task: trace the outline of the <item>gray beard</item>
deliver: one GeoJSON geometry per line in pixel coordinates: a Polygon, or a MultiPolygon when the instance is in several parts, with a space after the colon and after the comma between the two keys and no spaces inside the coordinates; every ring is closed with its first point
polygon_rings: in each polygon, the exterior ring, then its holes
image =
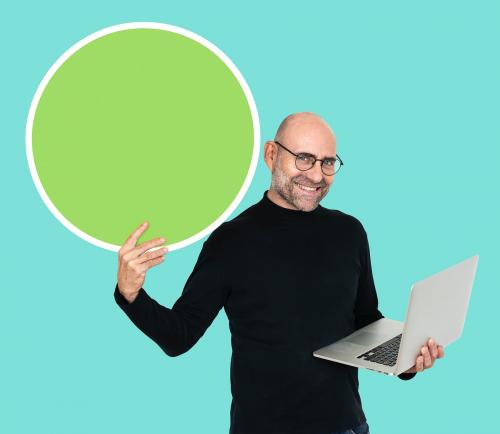
{"type": "Polygon", "coordinates": [[[295,181],[292,179],[287,177],[278,164],[277,164],[272,175],[271,189],[275,191],[285,202],[294,208],[304,211],[308,211],[314,210],[327,193],[329,191],[323,189],[315,202],[310,202],[313,207],[309,207],[305,210],[301,205],[301,197],[294,191],[295,181]]]}

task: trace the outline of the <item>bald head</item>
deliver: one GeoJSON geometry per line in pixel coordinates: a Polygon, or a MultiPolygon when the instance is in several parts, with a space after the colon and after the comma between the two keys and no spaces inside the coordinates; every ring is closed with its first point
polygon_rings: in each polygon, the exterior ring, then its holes
{"type": "Polygon", "coordinates": [[[322,141],[326,141],[335,142],[335,135],[333,131],[324,119],[320,116],[312,112],[299,112],[288,115],[280,124],[277,130],[274,140],[283,143],[287,143],[299,141],[309,141],[316,137],[320,136],[322,141]]]}

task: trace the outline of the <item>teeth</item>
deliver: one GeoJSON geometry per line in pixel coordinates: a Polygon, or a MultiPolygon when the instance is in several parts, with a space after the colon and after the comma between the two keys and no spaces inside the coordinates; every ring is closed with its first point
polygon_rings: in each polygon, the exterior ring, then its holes
{"type": "Polygon", "coordinates": [[[296,183],[299,187],[300,188],[307,191],[316,191],[316,188],[307,187],[300,184],[296,183]]]}

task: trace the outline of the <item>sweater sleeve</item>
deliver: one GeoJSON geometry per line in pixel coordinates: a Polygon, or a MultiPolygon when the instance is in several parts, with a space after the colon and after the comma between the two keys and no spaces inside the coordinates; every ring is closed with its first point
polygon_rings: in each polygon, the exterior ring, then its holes
{"type": "Polygon", "coordinates": [[[185,353],[200,339],[225,303],[228,295],[228,288],[222,281],[222,271],[219,260],[209,238],[204,244],[193,270],[187,280],[181,295],[171,309],[161,305],[148,295],[144,288],[140,289],[138,295],[131,304],[121,295],[117,283],[114,293],[114,297],[117,304],[138,328],[158,345],[167,355],[174,357],[185,353]]]}
{"type": "Polygon", "coordinates": [[[378,299],[372,273],[369,245],[366,231],[362,227],[363,241],[361,252],[361,270],[359,280],[354,312],[355,315],[356,329],[361,328],[379,319],[384,317],[378,308],[378,299]]]}
{"type": "Polygon", "coordinates": [[[403,380],[409,380],[415,377],[416,373],[401,373],[403,374],[399,374],[398,377],[403,380]]]}

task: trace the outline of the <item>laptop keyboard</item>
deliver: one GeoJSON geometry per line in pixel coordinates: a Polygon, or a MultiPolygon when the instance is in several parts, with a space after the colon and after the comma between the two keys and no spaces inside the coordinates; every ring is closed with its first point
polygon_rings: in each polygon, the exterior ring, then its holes
{"type": "Polygon", "coordinates": [[[369,361],[389,366],[394,366],[396,363],[400,345],[401,341],[402,333],[393,338],[364,353],[357,357],[358,358],[369,361]]]}

